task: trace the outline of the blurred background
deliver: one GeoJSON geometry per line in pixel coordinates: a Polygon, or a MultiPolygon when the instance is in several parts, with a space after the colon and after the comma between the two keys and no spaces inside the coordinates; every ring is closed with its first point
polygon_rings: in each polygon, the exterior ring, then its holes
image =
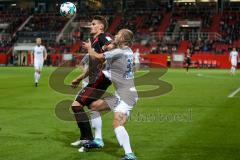
{"type": "Polygon", "coordinates": [[[192,62],[191,67],[198,68],[229,68],[231,64],[228,60],[229,51],[234,47],[240,48],[240,1],[236,0],[116,0],[112,1],[106,0],[87,0],[69,1],[74,3],[77,8],[77,14],[70,18],[62,17],[59,13],[59,9],[64,0],[0,0],[0,65],[5,66],[26,66],[33,65],[30,56],[31,50],[37,37],[41,37],[49,55],[45,63],[49,66],[58,66],[67,61],[70,61],[69,65],[75,65],[79,63],[84,52],[81,46],[82,42],[89,38],[89,33],[88,28],[91,16],[96,15],[103,15],[107,17],[109,21],[108,35],[114,35],[120,28],[130,28],[135,34],[135,41],[132,47],[134,51],[139,51],[141,55],[141,62],[155,62],[170,67],[184,67],[184,58],[188,47],[191,51],[192,55],[192,62]]]}

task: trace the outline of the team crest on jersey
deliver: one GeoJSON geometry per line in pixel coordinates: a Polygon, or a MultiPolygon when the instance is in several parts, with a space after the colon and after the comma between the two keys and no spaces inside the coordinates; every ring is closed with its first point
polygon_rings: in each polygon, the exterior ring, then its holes
{"type": "Polygon", "coordinates": [[[112,37],[107,36],[106,35],[106,39],[109,41],[113,40],[110,38],[112,37]]]}

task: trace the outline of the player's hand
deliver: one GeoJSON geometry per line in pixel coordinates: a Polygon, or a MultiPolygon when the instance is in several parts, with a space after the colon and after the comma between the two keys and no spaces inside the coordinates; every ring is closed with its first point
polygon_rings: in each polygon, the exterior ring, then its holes
{"type": "Polygon", "coordinates": [[[91,42],[89,38],[88,42],[83,42],[83,48],[89,50],[91,49],[91,42]]]}
{"type": "Polygon", "coordinates": [[[71,83],[71,87],[73,88],[77,88],[80,82],[80,80],[78,79],[74,79],[71,83]]]}
{"type": "Polygon", "coordinates": [[[103,51],[107,51],[108,49],[107,45],[103,45],[105,46],[102,46],[102,49],[103,51]]]}
{"type": "Polygon", "coordinates": [[[113,49],[114,47],[115,49],[115,45],[112,43],[108,45],[105,45],[101,48],[105,51],[108,51],[113,49]]]}

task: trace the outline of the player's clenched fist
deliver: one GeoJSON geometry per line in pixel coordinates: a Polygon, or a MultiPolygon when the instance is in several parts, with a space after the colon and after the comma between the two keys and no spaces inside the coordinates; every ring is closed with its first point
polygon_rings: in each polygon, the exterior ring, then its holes
{"type": "Polygon", "coordinates": [[[78,79],[74,79],[71,83],[71,87],[76,88],[77,88],[80,82],[80,80],[78,79]]]}

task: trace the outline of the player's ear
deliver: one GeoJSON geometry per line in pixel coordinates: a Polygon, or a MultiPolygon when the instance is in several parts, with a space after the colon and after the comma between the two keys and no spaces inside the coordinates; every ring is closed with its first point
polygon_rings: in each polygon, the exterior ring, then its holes
{"type": "Polygon", "coordinates": [[[120,38],[121,42],[125,42],[125,39],[123,35],[121,35],[120,38]]]}
{"type": "Polygon", "coordinates": [[[100,28],[103,32],[104,30],[104,25],[102,24],[100,24],[100,28]]]}

